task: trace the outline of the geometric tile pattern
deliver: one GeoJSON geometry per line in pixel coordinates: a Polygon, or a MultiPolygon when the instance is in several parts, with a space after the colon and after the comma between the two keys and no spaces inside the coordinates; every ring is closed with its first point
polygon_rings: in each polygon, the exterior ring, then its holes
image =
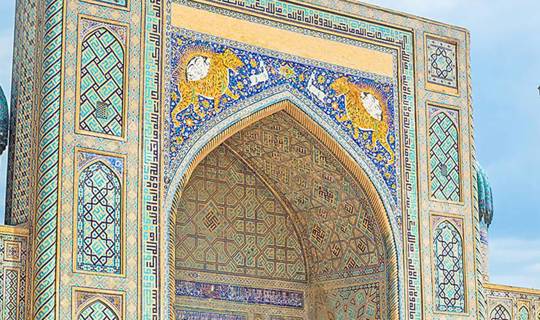
{"type": "Polygon", "coordinates": [[[108,306],[101,301],[97,300],[90,304],[81,311],[77,319],[80,320],[119,320],[119,318],[113,310],[108,306]]]}
{"type": "Polygon", "coordinates": [[[194,172],[183,193],[177,209],[176,246],[176,268],[184,270],[197,270],[225,274],[261,277],[269,279],[291,280],[303,282],[307,281],[306,268],[301,245],[290,218],[282,206],[265,186],[240,160],[235,157],[225,147],[219,147],[202,161],[194,172]]]}
{"type": "Polygon", "coordinates": [[[279,112],[260,120],[234,135],[226,141],[226,145],[238,154],[261,176],[292,209],[292,218],[304,245],[310,272],[308,277],[313,280],[325,280],[380,273],[385,271],[386,256],[380,229],[367,194],[330,150],[285,112],[279,112]]]}
{"type": "Polygon", "coordinates": [[[439,200],[458,202],[461,198],[459,139],[458,123],[459,115],[457,110],[428,106],[430,119],[429,134],[429,156],[430,178],[430,192],[432,198],[439,200]]]}
{"type": "Polygon", "coordinates": [[[4,268],[3,293],[4,302],[2,312],[2,319],[7,320],[17,320],[19,312],[19,290],[25,289],[20,287],[20,272],[18,268],[9,268],[4,268]]]}
{"type": "Polygon", "coordinates": [[[117,137],[122,137],[124,129],[124,107],[125,95],[124,91],[125,83],[125,36],[126,30],[123,26],[112,25],[81,18],[81,35],[82,39],[80,53],[80,71],[79,124],[80,130],[117,137]]]}
{"type": "Polygon", "coordinates": [[[0,225],[0,319],[5,320],[18,320],[27,319],[27,313],[28,309],[26,304],[27,292],[27,271],[26,273],[28,254],[28,239],[25,230],[21,229],[24,233],[19,232],[19,230],[2,230],[0,225]]]}
{"type": "Polygon", "coordinates": [[[509,312],[505,307],[501,305],[498,305],[491,311],[490,316],[490,320],[511,320],[511,317],[509,312]]]}
{"type": "Polygon", "coordinates": [[[270,305],[283,307],[300,308],[304,308],[304,296],[302,292],[281,290],[274,288],[270,289],[246,287],[237,286],[226,284],[216,284],[176,280],[176,296],[183,296],[205,299],[228,301],[240,303],[255,304],[270,305]]]}
{"type": "Polygon", "coordinates": [[[39,63],[41,73],[40,103],[38,115],[38,125],[39,139],[37,163],[38,167],[38,175],[34,230],[38,230],[34,235],[35,249],[33,263],[34,278],[32,282],[39,285],[33,285],[33,313],[32,318],[36,320],[45,320],[56,319],[57,299],[57,266],[57,249],[59,245],[59,240],[57,236],[59,213],[59,198],[60,154],[60,122],[61,108],[63,63],[64,15],[64,0],[43,0],[41,8],[43,8],[42,19],[43,30],[39,30],[43,36],[42,49],[39,56],[43,58],[39,63]]]}
{"type": "Polygon", "coordinates": [[[4,256],[4,261],[20,262],[21,256],[21,251],[22,243],[20,242],[16,242],[8,241],[6,240],[4,244],[5,249],[4,256]]]}
{"type": "Polygon", "coordinates": [[[84,288],[75,288],[73,292],[73,308],[74,318],[78,320],[123,320],[124,300],[123,294],[101,291],[96,289],[84,288]]]}
{"type": "Polygon", "coordinates": [[[522,307],[521,307],[519,311],[519,315],[518,320],[529,320],[529,313],[528,309],[524,306],[522,307]]]}
{"type": "Polygon", "coordinates": [[[463,246],[460,233],[453,224],[445,220],[438,225],[434,232],[433,249],[434,247],[435,289],[435,296],[436,310],[442,312],[448,312],[463,313],[465,309],[464,265],[463,258],[463,246]]]}
{"type": "Polygon", "coordinates": [[[428,82],[453,88],[457,88],[457,66],[456,62],[457,52],[457,48],[456,44],[447,42],[437,38],[426,36],[426,47],[428,60],[427,63],[427,78],[428,82]]]}
{"type": "Polygon", "coordinates": [[[235,314],[231,313],[215,312],[203,310],[184,310],[176,309],[176,315],[175,319],[178,320],[248,320],[246,315],[235,314]]]}
{"type": "Polygon", "coordinates": [[[77,252],[76,261],[77,269],[82,271],[115,274],[120,274],[122,270],[122,193],[123,159],[110,156],[100,156],[85,152],[80,152],[77,202],[77,252]]]}

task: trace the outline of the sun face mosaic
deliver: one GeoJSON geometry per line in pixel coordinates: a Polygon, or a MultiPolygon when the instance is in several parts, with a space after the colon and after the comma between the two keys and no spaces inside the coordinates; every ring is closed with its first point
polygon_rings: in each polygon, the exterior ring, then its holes
{"type": "Polygon", "coordinates": [[[398,150],[396,94],[392,80],[385,77],[349,71],[333,66],[324,66],[319,63],[300,61],[293,58],[285,59],[250,51],[240,47],[225,45],[205,39],[197,34],[185,31],[179,31],[172,34],[170,43],[172,54],[171,61],[170,106],[170,145],[169,166],[174,172],[174,160],[185,143],[212,118],[219,117],[223,111],[247,99],[277,86],[286,85],[299,91],[353,138],[376,168],[396,201],[396,150],[398,150]]]}

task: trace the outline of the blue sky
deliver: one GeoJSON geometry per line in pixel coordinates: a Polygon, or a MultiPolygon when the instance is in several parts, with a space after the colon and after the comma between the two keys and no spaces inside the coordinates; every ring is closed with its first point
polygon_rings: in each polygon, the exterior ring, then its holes
{"type": "MultiPolygon", "coordinates": [[[[537,88],[540,84],[540,7],[540,0],[518,0],[514,1],[500,0],[372,0],[370,3],[465,27],[470,30],[472,42],[471,49],[477,155],[488,174],[494,190],[495,218],[490,230],[490,261],[491,281],[497,283],[540,288],[540,147],[540,96],[537,88]]],[[[0,83],[8,96],[10,92],[14,13],[15,9],[14,0],[4,2],[0,14],[0,83]]],[[[6,154],[0,156],[0,191],[5,191],[6,154]]],[[[4,214],[4,208],[0,206],[0,219],[4,214]]]]}

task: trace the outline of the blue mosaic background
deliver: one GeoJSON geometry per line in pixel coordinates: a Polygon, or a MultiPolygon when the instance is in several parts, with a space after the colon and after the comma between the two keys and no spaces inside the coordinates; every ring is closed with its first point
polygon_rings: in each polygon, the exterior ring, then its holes
{"type": "Polygon", "coordinates": [[[195,113],[192,104],[177,115],[180,126],[170,126],[170,155],[168,164],[171,168],[184,143],[211,118],[215,117],[224,110],[232,106],[271,88],[286,84],[296,89],[321,109],[330,118],[352,137],[365,153],[368,159],[374,164],[394,198],[397,202],[396,187],[396,169],[395,164],[388,164],[389,154],[379,143],[376,148],[371,149],[371,138],[372,132],[360,130],[359,138],[354,138],[354,130],[350,120],[340,122],[336,119],[345,114],[345,96],[339,96],[329,87],[335,80],[344,76],[358,86],[364,86],[372,88],[382,96],[388,108],[389,118],[388,142],[398,158],[396,129],[397,125],[395,103],[395,90],[390,79],[385,81],[385,77],[372,76],[378,80],[369,79],[363,76],[346,73],[346,69],[339,68],[340,71],[296,61],[283,59],[234,47],[227,46],[176,32],[171,35],[171,58],[172,82],[170,86],[170,109],[171,113],[181,100],[181,95],[178,89],[176,72],[179,68],[181,58],[184,53],[198,49],[222,53],[228,48],[244,63],[244,67],[239,68],[237,73],[229,70],[230,91],[240,96],[236,101],[225,95],[221,96],[219,112],[214,110],[214,100],[199,95],[198,102],[201,110],[206,114],[202,117],[195,113]],[[259,83],[253,84],[249,77],[263,73],[266,68],[268,79],[259,83]],[[311,83],[327,95],[322,100],[307,89],[311,83]]]}

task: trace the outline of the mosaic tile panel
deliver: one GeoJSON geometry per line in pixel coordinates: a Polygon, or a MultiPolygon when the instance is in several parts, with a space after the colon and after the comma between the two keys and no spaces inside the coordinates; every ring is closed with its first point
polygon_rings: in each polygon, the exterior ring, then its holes
{"type": "Polygon", "coordinates": [[[123,320],[124,301],[124,297],[122,293],[118,292],[102,291],[102,290],[87,288],[73,288],[73,313],[74,319],[81,320],[123,320]]]}
{"type": "Polygon", "coordinates": [[[458,84],[457,55],[457,48],[456,44],[431,36],[426,36],[427,66],[427,81],[439,85],[441,85],[457,89],[458,84]]]}
{"type": "Polygon", "coordinates": [[[461,200],[461,177],[459,141],[459,112],[455,110],[428,105],[430,123],[429,128],[429,152],[430,184],[430,191],[431,197],[438,200],[458,202],[461,200]]]}
{"type": "Polygon", "coordinates": [[[0,226],[0,319],[5,320],[15,320],[26,319],[28,310],[26,303],[27,293],[27,271],[26,273],[28,254],[28,241],[26,229],[4,227],[0,226]]]}
{"type": "Polygon", "coordinates": [[[80,130],[119,138],[124,136],[125,108],[126,94],[125,90],[127,81],[125,77],[126,63],[126,56],[127,27],[113,24],[95,21],[85,17],[80,17],[80,29],[79,68],[78,125],[80,130]]]}
{"type": "Polygon", "coordinates": [[[219,147],[202,161],[197,167],[183,193],[177,209],[176,242],[176,268],[228,274],[305,282],[307,277],[303,251],[299,238],[286,211],[272,193],[254,174],[251,170],[224,147],[219,147]]]}
{"type": "Polygon", "coordinates": [[[176,296],[194,297],[204,299],[210,299],[242,303],[268,305],[284,307],[300,308],[304,308],[304,296],[302,292],[276,289],[272,289],[247,287],[225,284],[207,283],[178,280],[176,282],[176,296]]]}
{"type": "Polygon", "coordinates": [[[217,311],[197,310],[188,310],[176,309],[176,320],[247,320],[247,316],[242,314],[226,313],[217,311]]]}
{"type": "Polygon", "coordinates": [[[122,274],[122,239],[123,201],[122,197],[123,191],[124,159],[111,156],[106,156],[82,151],[77,154],[79,175],[77,184],[78,188],[77,193],[76,268],[81,271],[114,274],[122,274]]]}
{"type": "MultiPolygon", "coordinates": [[[[185,35],[178,32],[171,35],[171,45],[175,48],[171,68],[178,71],[173,75],[171,98],[171,134],[170,159],[177,159],[179,152],[187,140],[191,139],[203,124],[232,106],[278,86],[286,84],[297,90],[322,109],[324,113],[359,145],[378,172],[397,201],[397,190],[395,158],[398,147],[396,131],[397,113],[395,107],[396,95],[393,80],[378,76],[361,74],[352,75],[340,71],[321,68],[291,60],[287,60],[205,40],[198,34],[185,35]]],[[[174,172],[176,163],[171,161],[170,165],[174,172]]]]}
{"type": "Polygon", "coordinates": [[[434,237],[433,241],[434,255],[435,307],[437,311],[444,312],[461,313],[465,312],[465,294],[463,250],[462,235],[450,221],[444,220],[436,226],[433,235],[434,237]]]}
{"type": "Polygon", "coordinates": [[[498,305],[491,311],[490,316],[490,320],[511,320],[511,317],[509,312],[505,307],[501,305],[498,305]]]}

